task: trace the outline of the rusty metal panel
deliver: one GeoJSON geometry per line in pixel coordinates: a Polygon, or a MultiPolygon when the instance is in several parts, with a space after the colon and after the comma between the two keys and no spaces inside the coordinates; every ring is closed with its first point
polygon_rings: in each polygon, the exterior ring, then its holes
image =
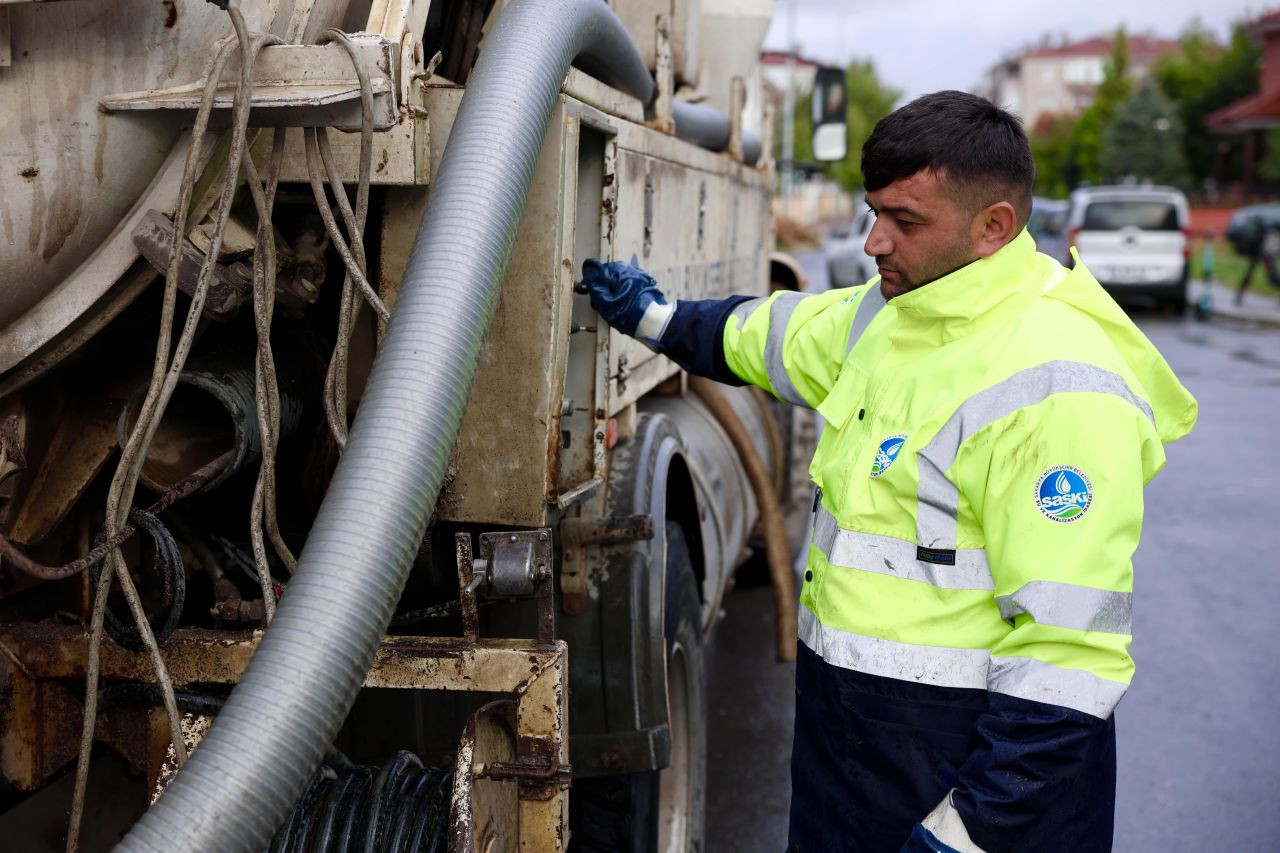
{"type": "MultiPolygon", "coordinates": [[[[634,254],[678,299],[767,292],[769,223],[769,174],[604,113],[562,94],[548,130],[500,300],[437,511],[438,519],[532,526],[547,525],[549,509],[579,499],[604,478],[606,420],[677,372],[675,365],[648,348],[600,326],[585,297],[572,295],[580,261],[598,245],[600,254],[625,259],[634,254]],[[599,159],[603,143],[603,168],[580,168],[579,157],[599,159]],[[595,338],[593,354],[576,344],[595,338]]],[[[431,159],[436,161],[456,109],[456,89],[429,86],[427,98],[432,122],[431,159]]]]}
{"type": "MultiPolygon", "coordinates": [[[[478,847],[453,834],[454,849],[488,849],[487,840],[517,841],[520,851],[563,851],[567,838],[567,794],[571,771],[568,762],[566,689],[568,669],[566,644],[507,640],[466,641],[460,638],[385,637],[364,686],[504,693],[514,697],[514,714],[488,705],[463,735],[458,764],[469,769],[454,790],[453,827],[483,831],[478,847]]],[[[0,706],[4,727],[0,741],[0,775],[8,786],[33,790],[74,757],[81,709],[79,701],[57,680],[84,678],[87,634],[83,627],[43,623],[0,626],[0,682],[6,701],[0,706]]],[[[262,634],[180,629],[165,643],[165,654],[175,686],[237,682],[262,634]]],[[[97,736],[148,774],[149,785],[158,783],[166,761],[163,711],[142,707],[117,717],[114,708],[100,718],[97,736]]],[[[110,643],[102,645],[103,679],[154,682],[148,658],[110,643]]],[[[187,717],[183,735],[194,747],[205,727],[199,719],[187,717]]]]}
{"type": "MultiPolygon", "coordinates": [[[[548,508],[556,500],[561,436],[560,420],[572,292],[573,213],[577,174],[577,134],[568,130],[577,120],[566,114],[562,95],[553,114],[535,172],[497,309],[481,358],[474,386],[436,510],[437,518],[458,521],[484,521],[523,526],[545,525],[548,508]]],[[[437,138],[442,137],[436,111],[429,103],[437,138]]]]}
{"type": "Polygon", "coordinates": [[[39,543],[63,520],[117,448],[117,427],[120,399],[101,393],[73,400],[57,421],[48,449],[42,455],[39,467],[8,532],[11,541],[27,544],[39,543]]]}
{"type": "Polygon", "coordinates": [[[37,680],[16,660],[0,655],[0,788],[29,791],[38,788],[53,774],[74,758],[77,752],[81,704],[67,688],[56,682],[37,680]]]}
{"type": "MultiPolygon", "coordinates": [[[[613,258],[627,259],[636,254],[640,264],[655,276],[669,297],[692,299],[718,298],[737,293],[764,295],[768,292],[768,271],[770,236],[770,178],[767,172],[737,163],[727,156],[714,154],[645,128],[621,122],[618,139],[618,196],[613,238],[613,258]]],[[[610,347],[608,413],[615,414],[679,371],[676,365],[644,345],[614,331],[610,347]]]]}

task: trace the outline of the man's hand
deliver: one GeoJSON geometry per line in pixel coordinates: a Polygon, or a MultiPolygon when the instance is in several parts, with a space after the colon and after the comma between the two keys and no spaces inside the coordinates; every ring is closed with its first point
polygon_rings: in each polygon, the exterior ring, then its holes
{"type": "Polygon", "coordinates": [[[583,263],[583,281],[589,292],[592,306],[597,310],[608,324],[628,335],[657,344],[674,309],[673,305],[669,304],[652,276],[632,263],[614,262],[602,262],[593,258],[583,263]]]}

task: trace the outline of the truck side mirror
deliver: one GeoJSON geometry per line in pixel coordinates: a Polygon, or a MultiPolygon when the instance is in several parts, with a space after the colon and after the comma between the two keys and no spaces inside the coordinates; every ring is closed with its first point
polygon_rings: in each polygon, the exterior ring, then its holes
{"type": "Polygon", "coordinates": [[[823,66],[816,71],[812,96],[813,121],[812,150],[814,159],[821,162],[830,162],[842,160],[847,156],[846,103],[845,74],[841,68],[823,66]]]}

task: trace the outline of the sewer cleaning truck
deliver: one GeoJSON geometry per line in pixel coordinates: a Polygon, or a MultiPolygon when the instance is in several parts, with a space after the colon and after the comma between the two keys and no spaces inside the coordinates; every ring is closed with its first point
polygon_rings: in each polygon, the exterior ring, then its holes
{"type": "Polygon", "coordinates": [[[0,0],[0,834],[7,849],[501,851],[701,849],[706,755],[703,641],[721,613],[736,568],[757,550],[776,588],[779,656],[792,654],[794,607],[784,514],[809,500],[789,483],[813,426],[757,391],[706,384],[602,323],[577,283],[585,258],[635,259],[681,299],[802,287],[794,266],[772,253],[769,118],[757,62],[772,3],[758,0],[0,0]]]}

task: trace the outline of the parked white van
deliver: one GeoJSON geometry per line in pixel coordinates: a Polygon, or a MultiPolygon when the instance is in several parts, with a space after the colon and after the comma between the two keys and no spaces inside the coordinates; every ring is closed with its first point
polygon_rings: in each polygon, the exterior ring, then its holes
{"type": "Polygon", "coordinates": [[[1190,252],[1188,203],[1182,191],[1172,187],[1132,185],[1088,187],[1075,190],[1071,195],[1067,221],[1067,239],[1078,251],[1081,260],[1108,291],[1118,298],[1138,296],[1170,305],[1179,312],[1185,309],[1190,252]]]}

